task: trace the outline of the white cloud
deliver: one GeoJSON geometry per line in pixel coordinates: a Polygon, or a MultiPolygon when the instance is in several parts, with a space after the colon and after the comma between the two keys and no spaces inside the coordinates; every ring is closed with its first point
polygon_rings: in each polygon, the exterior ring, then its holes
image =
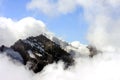
{"type": "Polygon", "coordinates": [[[53,7],[52,3],[49,3],[48,0],[32,0],[29,4],[28,2],[27,9],[34,10],[34,9],[42,12],[46,14],[52,14],[52,11],[50,10],[54,10],[54,5],[53,7]]]}
{"type": "Polygon", "coordinates": [[[46,66],[43,72],[41,73],[39,73],[32,78],[35,80],[119,80],[120,78],[119,73],[120,75],[120,68],[119,70],[120,64],[119,62],[120,58],[120,54],[114,53],[105,53],[100,55],[93,57],[95,58],[90,59],[90,58],[81,57],[77,59],[76,60],[76,65],[66,70],[63,69],[63,64],[61,62],[57,64],[53,64],[46,66]]]}
{"type": "MultiPolygon", "coordinates": [[[[76,63],[75,65],[70,67],[69,69],[65,70],[64,70],[63,66],[63,62],[59,62],[58,64],[51,64],[46,66],[43,71],[36,74],[34,74],[26,69],[23,65],[14,61],[15,62],[12,62],[13,60],[0,53],[0,80],[119,80],[120,78],[119,73],[120,75],[120,62],[119,64],[120,58],[120,54],[118,53],[114,53],[108,52],[110,53],[105,53],[97,55],[92,58],[84,57],[80,57],[75,59],[76,63]]],[[[79,44],[79,42],[75,42],[75,44],[79,44]]]]}
{"type": "Polygon", "coordinates": [[[28,3],[27,8],[31,10],[32,8],[32,10],[36,9],[48,15],[65,14],[72,12],[80,6],[84,9],[84,16],[89,24],[90,30],[89,28],[88,39],[90,42],[90,44],[92,44],[96,46],[99,46],[99,48],[106,47],[104,46],[110,47],[108,46],[113,46],[118,48],[120,45],[119,40],[120,42],[120,31],[119,33],[120,27],[119,28],[120,22],[120,8],[119,10],[120,4],[120,0],[88,0],[58,0],[55,2],[51,0],[30,0],[32,1],[28,3]]]}
{"type": "Polygon", "coordinates": [[[71,45],[77,48],[81,46],[80,42],[79,41],[75,41],[71,43],[71,45]]]}
{"type": "Polygon", "coordinates": [[[73,12],[76,8],[77,6],[76,0],[58,0],[55,2],[51,0],[30,0],[32,1],[27,4],[27,9],[30,10],[37,10],[44,13],[45,14],[51,16],[55,16],[61,14],[65,14],[73,12]]]}
{"type": "Polygon", "coordinates": [[[15,21],[9,18],[1,17],[0,18],[0,37],[1,35],[0,40],[0,45],[4,44],[5,45],[9,46],[13,44],[16,40],[26,38],[30,36],[36,36],[42,34],[40,33],[44,33],[52,35],[54,35],[46,29],[45,25],[42,21],[38,20],[35,19],[31,17],[27,17],[22,19],[18,21],[15,21]]]}
{"type": "Polygon", "coordinates": [[[85,14],[87,18],[90,23],[90,30],[88,34],[88,38],[91,44],[92,44],[98,47],[98,48],[105,49],[105,47],[113,47],[118,50],[119,50],[120,45],[119,40],[120,42],[120,26],[119,28],[120,22],[120,9],[119,11],[120,4],[117,3],[120,2],[120,0],[98,0],[100,1],[94,0],[93,3],[93,5],[88,6],[90,7],[85,7],[85,14]]]}
{"type": "Polygon", "coordinates": [[[8,58],[7,56],[3,55],[0,53],[0,80],[33,80],[31,79],[32,77],[32,72],[29,71],[25,68],[26,67],[21,64],[17,62],[12,62],[12,59],[8,58]]]}
{"type": "Polygon", "coordinates": [[[113,6],[115,7],[120,6],[119,2],[120,4],[120,0],[109,0],[108,2],[113,6]]]}
{"type": "Polygon", "coordinates": [[[71,47],[71,51],[73,48],[74,52],[75,50],[76,56],[77,57],[82,55],[83,56],[89,56],[90,55],[89,48],[88,50],[87,45],[84,45],[82,44],[78,41],[73,41],[71,44],[74,48],[71,47]]]}
{"type": "MultiPolygon", "coordinates": [[[[32,9],[36,8],[43,12],[47,14],[66,14],[75,10],[76,6],[79,5],[83,7],[85,12],[84,13],[86,14],[84,14],[90,25],[90,30],[88,34],[88,36],[90,43],[98,47],[99,48],[105,48],[107,45],[107,52],[104,52],[93,57],[94,58],[82,57],[76,58],[76,63],[74,67],[73,65],[70,69],[66,70],[63,69],[63,64],[61,63],[48,65],[44,70],[44,71],[35,75],[30,79],[35,80],[66,80],[120,80],[120,75],[119,77],[120,71],[120,52],[115,50],[115,49],[120,47],[120,26],[119,28],[120,22],[119,12],[120,3],[119,5],[120,0],[92,0],[94,1],[88,0],[75,0],[77,1],[69,6],[73,5],[73,7],[69,7],[68,5],[64,5],[59,3],[64,3],[68,4],[73,1],[71,0],[71,1],[66,0],[65,2],[61,0],[61,2],[57,1],[57,3],[52,2],[48,3],[50,2],[47,0],[31,0],[33,1],[28,4],[28,7],[32,9]],[[57,7],[55,6],[58,6],[58,2],[61,6],[57,7]],[[66,8],[64,9],[63,10],[63,5],[66,8]]],[[[19,21],[14,21],[10,19],[4,18],[0,18],[0,32],[2,32],[0,39],[1,43],[11,44],[11,41],[14,42],[16,39],[20,38],[24,38],[30,35],[35,35],[39,34],[39,30],[40,32],[42,31],[46,31],[46,29],[44,26],[44,24],[33,18],[25,18],[19,21]],[[18,28],[14,29],[13,26],[18,28]],[[33,31],[34,27],[36,29],[33,31]],[[10,41],[10,42],[6,42],[9,41],[10,41]],[[40,26],[40,30],[39,29],[40,26]]],[[[0,59],[0,61],[1,66],[2,65],[6,64],[8,66],[6,67],[2,69],[0,65],[0,71],[1,73],[2,74],[3,70],[7,69],[8,71],[12,67],[8,68],[9,64],[11,66],[9,63],[5,64],[5,62],[2,63],[0,59]]],[[[82,46],[79,42],[73,42],[72,45],[79,48],[82,46]]],[[[18,70],[17,69],[13,69],[14,67],[13,66],[12,71],[8,73],[9,76],[9,74],[13,77],[12,72],[14,72],[17,74],[14,70],[18,70]]],[[[18,74],[17,76],[21,74],[24,74],[20,77],[24,77],[26,73],[27,72],[24,73],[24,69],[22,66],[22,69],[23,73],[18,74]]],[[[82,47],[80,50],[86,51],[86,48],[82,47]]],[[[0,78],[2,80],[2,79],[6,80],[8,79],[2,78],[3,79],[0,78]]],[[[30,78],[26,78],[25,80],[29,79],[30,78]]],[[[3,59],[3,61],[6,61],[6,60],[3,59]]],[[[7,71],[4,72],[6,72],[5,74],[7,74],[7,71]]],[[[10,77],[8,80],[11,79],[10,77]]]]}

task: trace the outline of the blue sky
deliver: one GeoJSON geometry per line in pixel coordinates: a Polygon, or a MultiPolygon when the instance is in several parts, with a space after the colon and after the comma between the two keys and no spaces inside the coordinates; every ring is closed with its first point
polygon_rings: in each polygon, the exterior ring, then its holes
{"type": "Polygon", "coordinates": [[[25,17],[29,17],[27,16],[33,17],[44,22],[49,30],[54,33],[58,36],[63,38],[65,40],[69,42],[76,41],[76,40],[81,42],[82,43],[87,43],[86,37],[88,28],[88,25],[84,17],[84,9],[83,11],[82,7],[79,7],[72,12],[66,14],[62,14],[57,16],[52,17],[47,15],[42,12],[34,11],[36,10],[32,11],[27,9],[26,6],[30,0],[4,0],[2,3],[0,10],[1,14],[1,16],[8,17],[6,18],[11,18],[15,20],[19,20],[25,17]]]}

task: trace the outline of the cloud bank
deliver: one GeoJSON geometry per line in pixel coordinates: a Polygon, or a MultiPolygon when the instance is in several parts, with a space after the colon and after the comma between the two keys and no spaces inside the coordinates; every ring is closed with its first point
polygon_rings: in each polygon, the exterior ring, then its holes
{"type": "Polygon", "coordinates": [[[32,10],[34,10],[42,12],[47,15],[52,15],[56,16],[56,14],[58,15],[67,14],[73,12],[80,7],[82,7],[84,12],[84,17],[88,23],[89,25],[89,30],[87,38],[88,36],[89,43],[95,46],[100,46],[98,47],[102,49],[105,48],[105,47],[109,49],[110,48],[113,46],[114,47],[118,50],[117,48],[120,47],[120,42],[119,44],[120,38],[120,31],[119,33],[120,27],[119,28],[120,22],[120,9],[119,11],[120,4],[120,0],[88,0],[56,0],[58,1],[50,0],[31,0],[27,5],[27,9],[32,10]]]}
{"type": "Polygon", "coordinates": [[[50,0],[31,0],[27,5],[27,9],[30,10],[37,10],[49,16],[55,16],[61,14],[65,14],[73,12],[76,8],[77,6],[76,0],[56,0],[58,1],[50,0]]]}
{"type": "Polygon", "coordinates": [[[119,80],[120,78],[119,73],[120,75],[120,68],[119,70],[120,65],[119,60],[120,62],[120,54],[118,53],[111,53],[113,52],[106,53],[104,52],[103,54],[99,54],[99,55],[92,57],[94,58],[84,57],[79,57],[75,59],[76,63],[75,65],[70,67],[69,69],[65,70],[64,70],[63,66],[63,62],[59,62],[58,64],[51,64],[46,66],[43,71],[36,74],[34,74],[25,68],[26,67],[17,62],[9,58],[4,55],[1,55],[1,52],[0,55],[0,79],[3,80],[3,79],[6,80],[38,80],[69,80],[67,79],[72,80],[119,80]]]}
{"type": "MultiPolygon", "coordinates": [[[[120,62],[120,53],[118,52],[114,52],[109,51],[111,52],[104,52],[93,57],[94,58],[90,58],[87,56],[79,56],[75,58],[75,65],[66,70],[64,70],[63,66],[63,62],[59,62],[58,64],[51,64],[46,66],[42,72],[35,74],[34,74],[26,69],[24,66],[18,63],[12,62],[13,61],[9,58],[3,55],[0,55],[0,75],[1,75],[0,79],[3,80],[57,80],[79,80],[119,80],[120,78],[119,73],[120,75],[120,68],[119,70],[120,65],[119,60],[120,62]]],[[[24,38],[31,35],[38,35],[39,33],[39,29],[37,33],[35,32],[36,33],[32,32],[40,28],[40,32],[43,31],[47,32],[46,31],[46,29],[39,26],[40,27],[35,28],[35,27],[39,21],[34,19],[35,18],[25,18],[19,21],[14,21],[11,19],[6,18],[2,18],[0,22],[1,22],[1,27],[2,30],[0,31],[1,32],[3,31],[5,34],[2,33],[1,36],[3,35],[7,35],[12,36],[9,38],[8,36],[6,37],[1,37],[0,39],[2,39],[5,41],[10,41],[10,42],[6,42],[6,44],[11,44],[11,41],[13,42],[17,39],[20,38],[24,38]],[[17,23],[17,26],[20,21],[19,27],[16,26],[12,27],[13,25],[13,24],[17,23]],[[20,26],[25,25],[24,27],[20,27],[20,26]],[[28,23],[26,22],[31,21],[28,23]],[[37,23],[35,22],[38,21],[37,23]],[[3,23],[4,21],[4,24],[2,24],[3,23]],[[23,35],[20,34],[22,33],[23,35]],[[34,29],[33,27],[34,25],[34,29]],[[29,26],[31,27],[28,27],[29,26]],[[17,32],[14,32],[15,31],[17,32]]],[[[76,53],[78,49],[82,53],[87,52],[87,48],[86,50],[84,46],[77,41],[71,43],[71,45],[76,48],[76,53]]],[[[0,40],[1,44],[2,43],[1,41],[3,40],[0,40]]],[[[40,23],[39,25],[41,25],[40,23]]],[[[5,43],[4,41],[3,43],[5,43]]],[[[41,24],[41,21],[40,22],[41,24]]]]}
{"type": "Polygon", "coordinates": [[[72,67],[67,70],[64,70],[63,68],[63,64],[61,63],[57,64],[53,64],[46,66],[46,67],[42,73],[40,73],[36,74],[33,78],[35,80],[51,80],[49,79],[54,80],[119,80],[120,78],[119,73],[120,75],[120,68],[119,70],[120,65],[119,60],[120,62],[120,54],[114,53],[105,53],[102,55],[98,55],[91,59],[86,57],[85,59],[85,57],[81,57],[76,59],[76,65],[72,67]]]}
{"type": "Polygon", "coordinates": [[[42,21],[38,20],[35,19],[31,17],[27,17],[22,19],[18,21],[13,20],[9,18],[1,17],[0,18],[0,37],[1,35],[0,40],[0,45],[5,44],[3,45],[9,46],[13,44],[13,43],[19,39],[23,39],[28,37],[31,36],[35,36],[40,35],[40,34],[45,32],[47,34],[53,35],[52,34],[50,31],[49,33],[45,25],[42,21]]]}
{"type": "Polygon", "coordinates": [[[92,44],[99,47],[100,49],[101,47],[101,49],[106,47],[107,48],[113,47],[118,48],[120,47],[120,42],[119,44],[120,36],[120,31],[119,33],[120,27],[119,28],[120,22],[120,9],[119,11],[120,4],[118,4],[120,1],[120,0],[101,0],[97,1],[99,0],[95,0],[93,1],[89,4],[87,6],[87,1],[86,4],[83,5],[85,12],[85,14],[84,14],[89,23],[89,27],[90,27],[88,34],[88,38],[90,42],[90,44],[92,44]]]}
{"type": "MultiPolygon", "coordinates": [[[[90,42],[90,44],[94,45],[99,49],[103,50],[103,53],[97,55],[92,58],[87,57],[87,56],[83,57],[79,56],[80,57],[75,58],[76,63],[75,66],[70,67],[67,71],[63,69],[63,64],[64,63],[60,62],[57,64],[53,64],[46,66],[42,72],[34,75],[30,72],[25,69],[22,65],[15,64],[9,61],[9,58],[4,57],[0,55],[0,75],[1,75],[0,79],[3,80],[14,80],[18,79],[23,80],[70,80],[120,80],[120,75],[119,77],[120,71],[120,54],[119,49],[120,45],[119,40],[120,42],[120,26],[119,28],[120,23],[120,19],[119,15],[120,11],[119,9],[120,5],[120,0],[92,0],[94,1],[88,0],[70,0],[62,1],[64,0],[59,0],[55,2],[51,0],[33,0],[27,5],[28,9],[36,9],[48,15],[55,14],[55,15],[62,14],[66,14],[74,11],[77,7],[78,6],[82,6],[84,10],[84,16],[89,23],[89,27],[90,27],[88,34],[88,38],[90,42]],[[13,75],[14,72],[17,75],[13,75]],[[5,76],[8,75],[8,78],[5,76]],[[15,76],[17,77],[12,77],[15,76]]],[[[1,31],[0,38],[0,45],[3,44],[10,45],[14,43],[17,39],[21,38],[25,38],[28,36],[33,36],[38,35],[43,32],[45,32],[49,33],[46,28],[44,23],[40,21],[30,17],[25,18],[18,21],[14,21],[14,20],[2,17],[0,17],[0,33],[1,31]]],[[[71,43],[71,45],[79,49],[80,48],[81,49],[81,45],[79,42],[75,42],[71,43]]],[[[81,53],[86,51],[86,49],[82,49],[82,50],[80,50],[81,53]]]]}
{"type": "Polygon", "coordinates": [[[12,62],[13,60],[9,58],[5,55],[2,55],[2,53],[0,53],[0,80],[33,80],[31,79],[32,77],[32,72],[31,72],[25,68],[26,67],[21,64],[17,62],[16,61],[12,62]]]}
{"type": "MultiPolygon", "coordinates": [[[[96,46],[98,49],[102,50],[103,53],[98,55],[91,59],[87,57],[86,58],[84,57],[76,58],[76,66],[73,67],[68,70],[64,71],[60,66],[62,66],[62,64],[60,65],[53,65],[47,66],[47,69],[43,72],[35,77],[35,79],[40,80],[40,79],[36,78],[40,75],[42,80],[47,80],[50,78],[53,80],[69,80],[93,80],[119,80],[120,78],[119,76],[120,72],[120,68],[119,70],[120,64],[119,65],[120,53],[120,29],[120,8],[119,10],[120,4],[120,0],[77,0],[67,0],[63,2],[63,0],[57,0],[56,2],[48,0],[43,0],[45,1],[39,0],[30,0],[32,1],[28,3],[27,8],[30,10],[37,10],[47,15],[53,15],[57,16],[54,14],[60,15],[67,14],[73,12],[79,7],[82,7],[84,12],[84,17],[88,23],[89,25],[89,30],[87,38],[88,38],[89,42],[89,44],[96,46]],[[62,7],[66,8],[60,11],[59,10],[60,6],[61,7],[58,3],[62,2],[62,7]],[[39,5],[40,3],[42,4],[43,2],[43,5],[39,5]],[[68,6],[67,4],[73,4],[68,6]]],[[[73,46],[78,48],[80,47],[80,43],[78,42],[74,42],[70,44],[74,45],[73,46]]]]}

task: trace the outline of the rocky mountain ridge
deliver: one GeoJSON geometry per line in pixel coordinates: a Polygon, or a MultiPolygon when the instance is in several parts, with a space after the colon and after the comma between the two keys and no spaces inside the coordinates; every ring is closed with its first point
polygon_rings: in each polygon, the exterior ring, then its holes
{"type": "MultiPolygon", "coordinates": [[[[63,61],[65,65],[64,67],[66,70],[69,66],[74,65],[74,55],[73,57],[72,52],[70,53],[66,51],[63,49],[64,47],[70,45],[65,42],[63,43],[58,40],[57,38],[52,41],[46,37],[47,36],[41,34],[41,35],[35,37],[31,36],[33,37],[29,37],[26,39],[20,39],[14,43],[11,47],[7,47],[3,45],[0,48],[0,52],[5,53],[13,59],[14,59],[20,62],[25,65],[28,65],[29,69],[33,70],[35,73],[39,72],[47,65],[55,62],[56,63],[61,60],[62,61],[63,61]],[[57,40],[57,43],[53,42],[53,41],[57,40]],[[58,44],[62,44],[62,48],[61,45],[58,44]],[[65,43],[65,46],[64,44],[65,43]]],[[[95,47],[90,46],[86,47],[88,48],[91,54],[88,56],[92,57],[97,54],[97,51],[95,47]]]]}
{"type": "Polygon", "coordinates": [[[0,47],[0,51],[2,52],[6,52],[7,53],[15,59],[19,60],[19,61],[25,65],[28,65],[29,63],[29,68],[33,70],[34,72],[38,72],[42,70],[47,64],[50,64],[56,62],[56,63],[61,60],[62,61],[64,62],[65,66],[66,69],[69,66],[74,64],[74,60],[72,56],[68,53],[65,50],[61,49],[60,45],[57,44],[49,39],[43,35],[40,35],[35,37],[30,37],[26,39],[22,40],[21,39],[16,42],[9,48],[4,46],[4,45],[0,47]],[[17,55],[16,59],[14,56],[17,55]],[[14,55],[13,54],[14,52],[14,55]]]}

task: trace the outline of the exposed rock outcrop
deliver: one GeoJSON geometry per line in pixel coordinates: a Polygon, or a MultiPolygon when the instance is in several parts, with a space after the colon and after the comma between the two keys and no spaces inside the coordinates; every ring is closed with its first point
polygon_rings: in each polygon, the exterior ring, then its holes
{"type": "MultiPolygon", "coordinates": [[[[30,37],[26,39],[21,40],[21,39],[15,42],[11,47],[7,47],[3,45],[0,48],[0,52],[5,53],[13,59],[18,61],[27,66],[36,73],[42,70],[46,65],[56,62],[56,63],[61,60],[62,61],[63,61],[65,65],[65,69],[74,64],[74,59],[73,59],[76,53],[74,49],[74,48],[71,48],[69,52],[66,52],[63,48],[67,46],[71,46],[70,45],[61,41],[59,42],[60,41],[56,38],[52,41],[43,35],[41,35],[34,37],[30,37]],[[56,41],[58,43],[55,43],[56,41]],[[55,42],[53,42],[54,40],[55,42]],[[71,50],[73,49],[73,51],[71,50]]],[[[85,48],[89,49],[90,54],[88,56],[92,58],[95,55],[101,52],[95,48],[97,47],[94,47],[90,45],[85,48]]]]}
{"type": "Polygon", "coordinates": [[[90,53],[89,57],[91,57],[91,58],[99,53],[102,53],[102,51],[98,50],[97,49],[95,46],[89,45],[86,47],[89,49],[90,53]]]}
{"type": "Polygon", "coordinates": [[[19,54],[18,60],[22,62],[25,65],[29,65],[29,68],[33,70],[34,72],[38,72],[42,70],[47,64],[52,64],[50,63],[56,62],[56,63],[60,60],[62,60],[64,62],[65,66],[65,68],[66,68],[71,65],[74,64],[74,61],[72,56],[60,47],[61,46],[57,44],[49,39],[43,35],[41,35],[34,37],[30,37],[26,39],[22,40],[21,39],[14,43],[16,44],[12,45],[10,48],[4,47],[6,46],[1,46],[0,49],[1,52],[5,52],[9,49],[10,50],[12,50],[6,53],[8,53],[12,51],[12,52],[11,55],[14,51],[14,55],[17,54],[19,54]]]}

